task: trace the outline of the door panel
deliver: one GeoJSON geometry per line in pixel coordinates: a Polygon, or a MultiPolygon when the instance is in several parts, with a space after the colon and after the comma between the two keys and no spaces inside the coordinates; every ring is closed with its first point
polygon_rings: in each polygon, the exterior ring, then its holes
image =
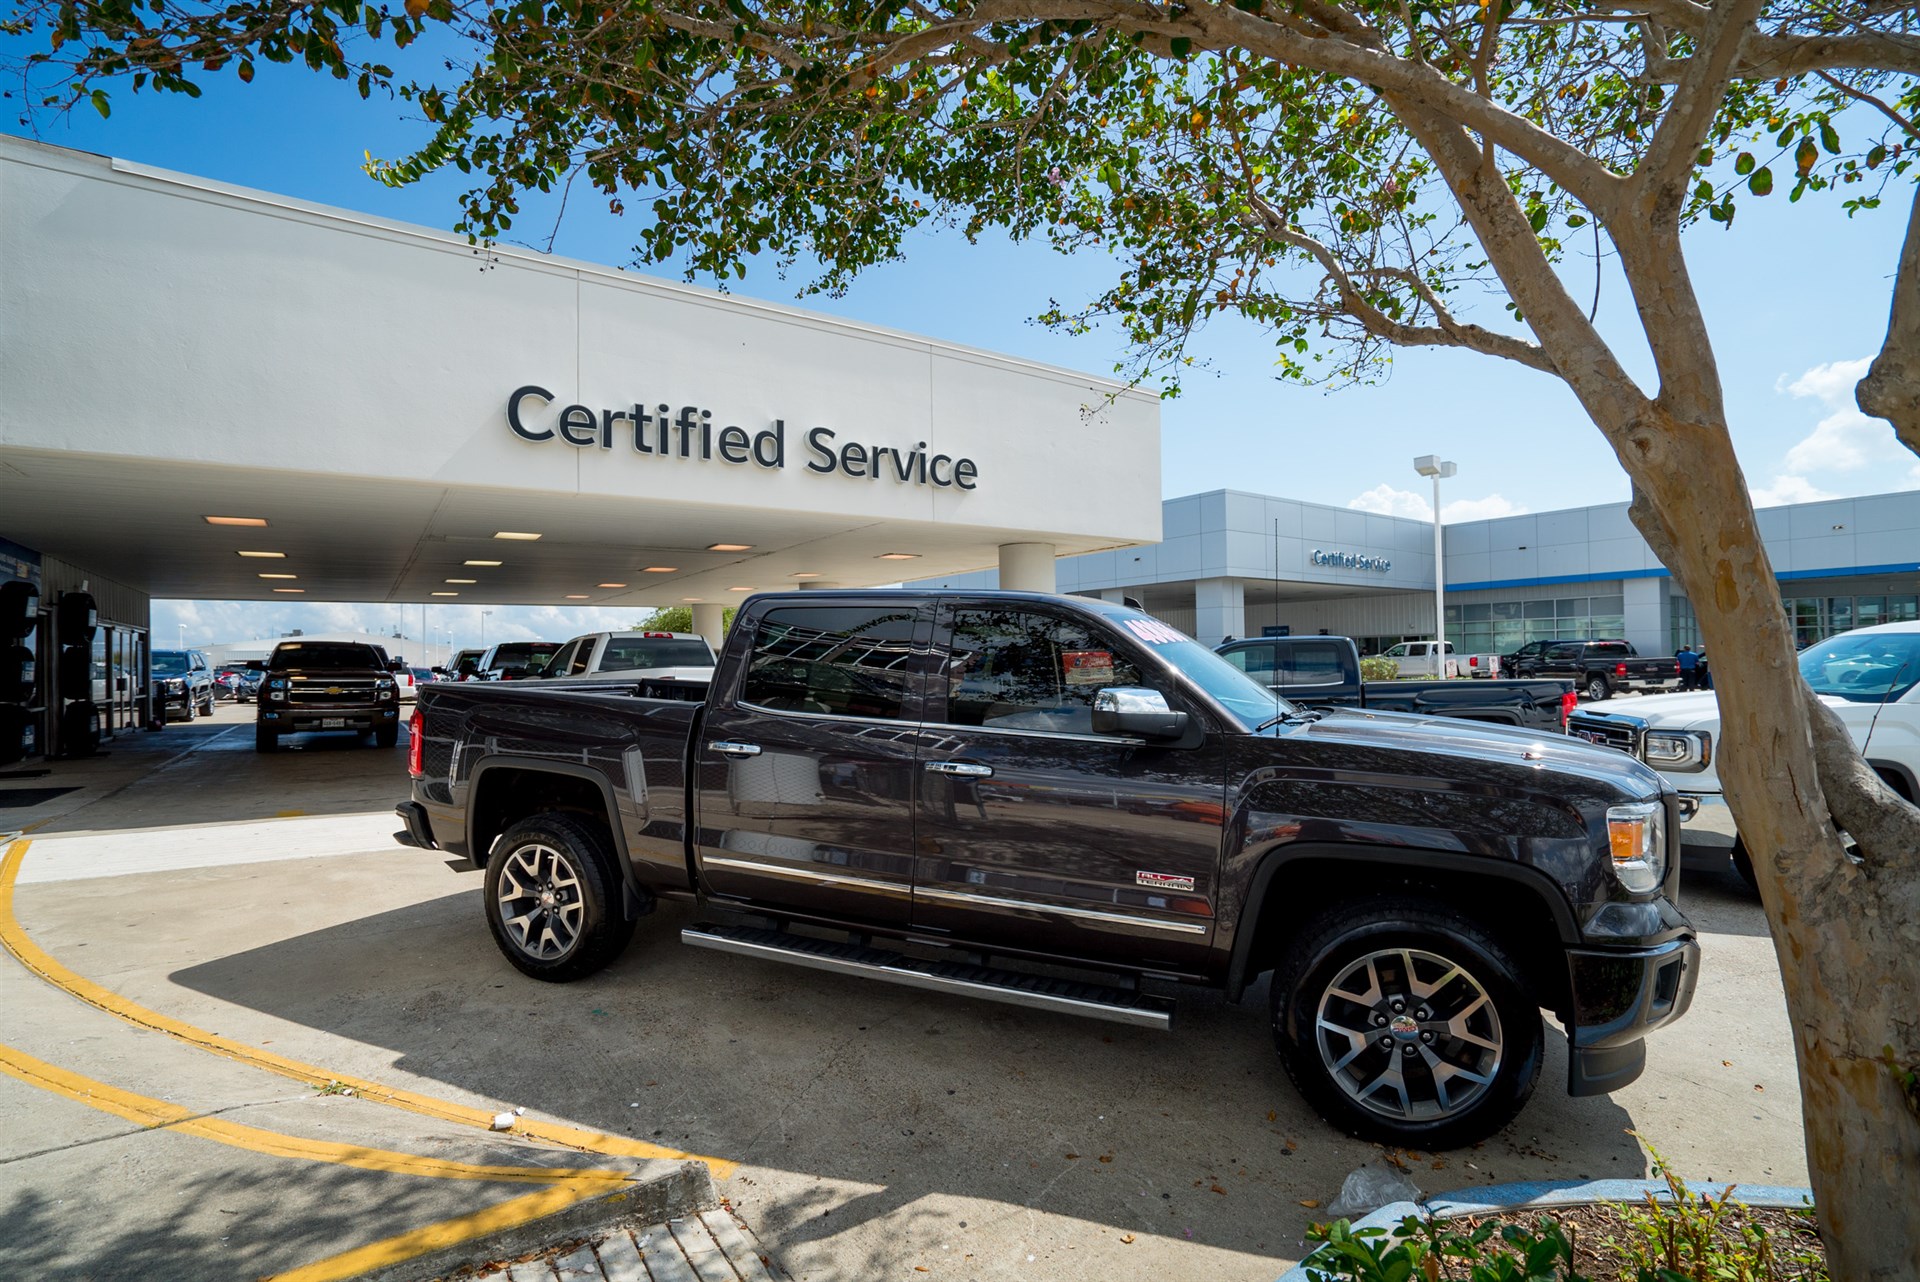
{"type": "Polygon", "coordinates": [[[1224,798],[1221,749],[1213,737],[1195,733],[1189,746],[1166,746],[1092,733],[1091,698],[1100,687],[1148,684],[1126,643],[1080,619],[1036,609],[961,605],[946,612],[941,633],[953,638],[944,683],[935,681],[932,716],[919,738],[914,930],[992,948],[1097,958],[1152,969],[1196,969],[1211,935],[1224,798]]]}
{"type": "Polygon", "coordinates": [[[899,928],[907,925],[912,879],[912,798],[921,686],[931,628],[931,611],[909,605],[810,605],[771,609],[759,620],[748,664],[731,691],[717,691],[696,745],[700,866],[704,884],[716,896],[840,920],[899,928]]]}

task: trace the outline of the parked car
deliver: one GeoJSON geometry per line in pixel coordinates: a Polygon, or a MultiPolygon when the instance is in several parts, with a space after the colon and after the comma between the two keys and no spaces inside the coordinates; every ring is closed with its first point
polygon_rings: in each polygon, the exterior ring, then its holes
{"type": "MultiPolygon", "coordinates": [[[[1799,669],[1816,695],[1837,713],[1870,766],[1897,794],[1910,801],[1920,799],[1920,623],[1907,622],[1866,627],[1836,635],[1800,651],[1799,669]]],[[[1625,751],[1659,770],[1679,793],[1682,841],[1689,861],[1718,862],[1731,857],[1735,869],[1751,884],[1753,872],[1713,765],[1724,734],[1715,692],[1708,690],[1648,697],[1634,702],[1630,712],[1582,708],[1569,719],[1569,734],[1625,751]]]]}
{"type": "Polygon", "coordinates": [[[365,643],[303,640],[279,642],[269,659],[257,666],[264,678],[256,716],[256,750],[272,752],[283,734],[311,731],[345,731],[372,736],[379,747],[395,746],[400,726],[395,676],[379,648],[365,643]]]}
{"type": "Polygon", "coordinates": [[[414,712],[403,840],[485,870],[483,914],[511,965],[539,981],[577,980],[608,965],[659,900],[694,904],[680,938],[689,945],[919,988],[1162,1029],[1172,1025],[1172,980],[1221,989],[1234,1001],[1270,972],[1271,1023],[1285,1072],[1337,1127],[1389,1144],[1431,1150],[1476,1141],[1505,1125],[1528,1099],[1544,1057],[1543,1007],[1566,1029],[1571,1093],[1611,1092],[1641,1073],[1645,1034],[1681,1016],[1692,998],[1700,955],[1692,927],[1675,904],[1674,795],[1646,765],[1575,740],[1493,725],[1294,705],[1163,622],[1117,603],[1041,594],[896,590],[751,596],[740,608],[703,704],[522,683],[429,685],[414,712]]]}
{"type": "Polygon", "coordinates": [[[538,677],[549,688],[591,687],[609,689],[619,686],[650,697],[682,698],[697,701],[704,699],[716,660],[710,644],[700,634],[634,630],[586,634],[569,641],[548,661],[538,677]]]}
{"type": "Polygon", "coordinates": [[[230,663],[221,666],[214,677],[223,697],[239,702],[249,702],[255,697],[262,674],[250,670],[242,663],[230,663]]]}
{"type": "Polygon", "coordinates": [[[1619,692],[1657,693],[1678,690],[1681,680],[1679,664],[1675,656],[1653,657],[1639,656],[1634,645],[1621,639],[1556,642],[1548,646],[1538,657],[1517,662],[1515,675],[1564,678],[1574,681],[1588,700],[1602,701],[1619,692]]]}
{"type": "Polygon", "coordinates": [[[151,655],[151,687],[154,704],[163,709],[167,720],[192,721],[196,715],[209,716],[213,714],[216,694],[212,670],[204,652],[196,649],[181,650],[154,650],[151,655]]]}
{"type": "Polygon", "coordinates": [[[539,676],[547,663],[561,648],[559,643],[522,641],[499,643],[485,651],[475,663],[475,676],[484,680],[516,680],[539,676]]]}
{"type": "Polygon", "coordinates": [[[1583,638],[1555,638],[1527,642],[1511,653],[1502,656],[1500,665],[1503,675],[1510,677],[1522,677],[1532,675],[1539,661],[1552,646],[1579,642],[1583,638]]]}
{"type": "Polygon", "coordinates": [[[1290,702],[1315,707],[1353,707],[1381,711],[1417,713],[1498,723],[1560,733],[1578,698],[1570,681],[1560,680],[1508,681],[1363,681],[1358,650],[1352,638],[1330,636],[1265,637],[1223,644],[1216,651],[1235,667],[1290,702]]]}
{"type": "Polygon", "coordinates": [[[1432,641],[1412,641],[1397,644],[1384,651],[1382,657],[1393,660],[1402,676],[1427,676],[1445,678],[1458,673],[1447,670],[1457,664],[1452,643],[1444,643],[1444,653],[1440,643],[1432,641]]]}

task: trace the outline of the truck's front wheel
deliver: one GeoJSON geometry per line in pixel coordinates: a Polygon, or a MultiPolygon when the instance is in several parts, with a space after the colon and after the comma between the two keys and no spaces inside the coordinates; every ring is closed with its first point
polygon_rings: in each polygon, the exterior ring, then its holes
{"type": "Polygon", "coordinates": [[[1455,913],[1413,900],[1379,900],[1328,912],[1300,933],[1273,976],[1273,1019],[1278,1054],[1299,1091],[1323,1116],[1352,1135],[1383,1143],[1430,1150],[1466,1145],[1496,1132],[1515,1116],[1533,1091],[1541,1066],[1543,1041],[1539,1009],[1520,982],[1518,964],[1493,936],[1455,913]]]}
{"type": "Polygon", "coordinates": [[[1611,692],[1610,683],[1604,675],[1594,674],[1587,678],[1585,689],[1586,698],[1591,701],[1603,701],[1609,699],[1611,692]]]}
{"type": "Polygon", "coordinates": [[[612,857],[603,834],[567,814],[547,813],[520,820],[498,841],[486,869],[485,901],[488,924],[499,948],[516,968],[536,979],[562,983],[596,972],[618,956],[631,937],[634,923],[622,917],[611,879],[612,857]]]}

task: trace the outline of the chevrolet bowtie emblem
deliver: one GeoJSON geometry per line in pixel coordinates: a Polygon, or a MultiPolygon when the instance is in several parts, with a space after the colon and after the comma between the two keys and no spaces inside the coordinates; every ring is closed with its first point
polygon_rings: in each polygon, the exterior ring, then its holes
{"type": "Polygon", "coordinates": [[[337,686],[327,687],[326,693],[330,695],[338,695],[343,692],[342,688],[337,686]]]}

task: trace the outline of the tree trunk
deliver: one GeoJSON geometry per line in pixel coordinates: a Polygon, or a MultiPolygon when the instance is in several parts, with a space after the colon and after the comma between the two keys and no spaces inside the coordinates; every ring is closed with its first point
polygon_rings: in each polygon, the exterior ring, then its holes
{"type": "Polygon", "coordinates": [[[1917,188],[1896,275],[1887,336],[1867,374],[1856,386],[1856,403],[1865,414],[1890,420],[1899,439],[1910,449],[1920,454],[1920,187],[1917,188]]]}
{"type": "Polygon", "coordinates": [[[1800,680],[1787,620],[1725,424],[1665,420],[1632,427],[1633,449],[1622,457],[1636,483],[1635,519],[1693,601],[1715,672],[1722,727],[1714,747],[1719,774],[1754,866],[1770,922],[1795,1040],[1809,1168],[1833,1277],[1849,1282],[1920,1277],[1920,1123],[1909,1075],[1920,1065],[1920,859],[1915,856],[1920,817],[1884,787],[1875,788],[1848,737],[1800,680]],[[1877,839],[1858,861],[1847,854],[1829,813],[1826,779],[1877,839]]]}

